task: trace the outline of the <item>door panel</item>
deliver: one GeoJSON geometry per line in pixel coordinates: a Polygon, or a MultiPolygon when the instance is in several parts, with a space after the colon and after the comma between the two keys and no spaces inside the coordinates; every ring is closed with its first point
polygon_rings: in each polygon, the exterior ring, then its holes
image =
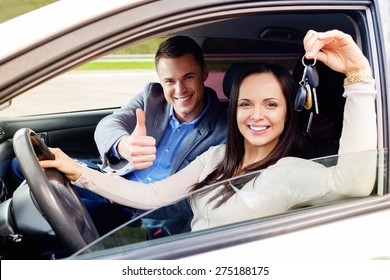
{"type": "Polygon", "coordinates": [[[24,117],[9,119],[3,123],[0,120],[0,126],[4,132],[4,135],[1,141],[9,141],[17,130],[24,127],[30,128],[42,136],[48,146],[53,147],[57,147],[62,149],[71,156],[79,158],[88,159],[95,161],[99,158],[97,148],[94,141],[94,133],[97,123],[105,116],[112,113],[114,109],[107,109],[105,110],[89,111],[61,114],[45,115],[24,117]]]}

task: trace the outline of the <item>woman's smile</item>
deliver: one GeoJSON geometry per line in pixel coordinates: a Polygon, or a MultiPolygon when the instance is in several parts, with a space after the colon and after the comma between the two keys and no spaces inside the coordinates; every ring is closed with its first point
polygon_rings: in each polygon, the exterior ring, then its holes
{"type": "Polygon", "coordinates": [[[263,132],[269,128],[269,126],[262,126],[248,125],[249,128],[255,132],[263,132]]]}

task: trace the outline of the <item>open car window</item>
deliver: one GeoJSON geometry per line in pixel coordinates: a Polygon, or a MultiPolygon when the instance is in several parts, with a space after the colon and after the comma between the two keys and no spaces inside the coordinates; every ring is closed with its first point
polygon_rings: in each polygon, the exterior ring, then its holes
{"type": "MultiPolygon", "coordinates": [[[[361,200],[371,196],[382,195],[384,183],[387,179],[383,171],[387,169],[382,158],[387,157],[387,151],[379,150],[347,154],[340,156],[331,156],[309,160],[298,160],[291,163],[248,174],[240,177],[250,176],[254,183],[251,187],[239,190],[234,186],[235,178],[225,181],[238,195],[238,199],[242,201],[252,213],[247,212],[247,217],[242,217],[233,222],[202,230],[176,234],[167,233],[164,237],[155,239],[139,225],[141,220],[153,216],[153,209],[119,227],[70,257],[76,259],[96,259],[108,257],[113,258],[131,258],[133,251],[137,253],[137,258],[141,258],[139,253],[152,247],[177,242],[187,244],[185,240],[204,237],[210,240],[210,236],[222,233],[232,228],[245,228],[245,224],[274,222],[273,225],[277,224],[278,220],[296,215],[303,212],[312,211],[326,207],[356,200],[361,200]],[[275,181],[275,193],[267,195],[268,204],[261,196],[264,189],[255,187],[258,182],[266,180],[267,172],[273,172],[286,175],[279,178],[280,182],[291,179],[291,174],[285,170],[307,170],[300,173],[303,179],[311,177],[308,172],[312,172],[312,167],[319,168],[326,168],[332,172],[339,161],[341,164],[355,162],[347,168],[358,168],[362,170],[361,174],[368,174],[372,171],[375,177],[381,179],[372,184],[364,186],[365,191],[369,190],[369,195],[345,196],[338,196],[324,199],[320,197],[313,199],[319,188],[328,183],[319,178],[318,180],[308,179],[307,181],[303,180],[306,184],[288,189],[278,188],[275,181]],[[288,198],[295,200],[297,196],[301,197],[296,200],[301,203],[294,203],[285,211],[281,210],[277,205],[285,204],[288,198]],[[264,207],[278,209],[269,211],[264,211],[264,207]]],[[[220,187],[220,183],[205,187],[211,189],[220,187]]],[[[184,199],[193,199],[195,192],[184,199]]],[[[192,244],[192,246],[203,246],[204,244],[192,244]]],[[[154,258],[149,255],[143,258],[154,258]]]]}
{"type": "MultiPolygon", "coordinates": [[[[146,83],[158,81],[153,61],[155,50],[151,50],[148,55],[135,58],[150,61],[150,70],[127,68],[128,56],[122,50],[150,40],[163,40],[174,35],[184,35],[195,39],[203,49],[210,73],[205,85],[214,88],[226,109],[229,100],[224,87],[225,74],[235,63],[267,62],[282,65],[292,73],[298,86],[303,74],[302,57],[303,53],[302,40],[308,29],[321,31],[337,29],[351,35],[368,59],[372,68],[377,90],[376,109],[379,148],[388,147],[388,57],[384,51],[388,46],[388,24],[381,23],[381,18],[388,20],[387,7],[379,4],[384,1],[257,1],[181,1],[175,0],[163,1],[96,1],[100,5],[93,5],[86,1],[56,1],[52,9],[43,9],[41,13],[31,13],[31,17],[19,17],[0,25],[3,40],[0,55],[0,185],[3,191],[0,200],[10,199],[2,204],[2,229],[8,241],[9,234],[20,233],[24,238],[23,242],[4,244],[6,258],[67,258],[70,254],[59,238],[60,232],[52,229],[29,196],[20,200],[19,184],[10,171],[14,162],[13,135],[21,128],[29,128],[35,131],[49,147],[59,147],[71,157],[96,164],[102,163],[94,139],[94,131],[100,120],[122,106],[143,89],[146,83]],[[105,68],[98,70],[95,66],[111,63],[118,58],[126,68],[114,70],[105,68]],[[85,78],[83,83],[68,80],[81,76],[85,78]],[[27,211],[25,199],[35,211],[27,211]]],[[[269,259],[269,253],[289,251],[293,260],[298,252],[306,257],[307,250],[321,258],[328,252],[332,259],[344,257],[346,252],[354,258],[362,246],[378,249],[375,256],[386,247],[381,243],[390,236],[386,221],[390,220],[387,153],[381,150],[378,154],[377,181],[370,194],[361,197],[337,198],[331,201],[318,201],[314,204],[297,203],[282,211],[257,215],[258,200],[254,192],[237,190],[252,215],[244,215],[236,220],[193,232],[177,233],[156,239],[151,237],[138,226],[140,219],[132,221],[109,233],[71,257],[75,259],[101,258],[172,259],[191,256],[203,258],[206,253],[210,256],[222,247],[237,248],[249,247],[256,260],[261,253],[269,259]],[[370,234],[350,226],[349,221],[355,218],[360,221],[359,228],[370,228],[370,234]],[[381,212],[388,215],[375,223],[365,218],[381,212]],[[318,227],[327,227],[312,234],[314,241],[309,243],[305,237],[318,227]],[[271,236],[279,236],[288,240],[283,247],[271,236]],[[287,233],[294,231],[299,237],[295,243],[287,233]],[[277,243],[265,251],[263,244],[277,243]],[[339,244],[329,247],[329,240],[333,242],[339,244]],[[253,240],[259,241],[259,246],[254,246],[253,240]],[[336,256],[333,248],[338,248],[336,256]],[[329,238],[329,231],[334,235],[329,238]]],[[[310,128],[316,147],[307,151],[303,158],[320,157],[337,154],[341,131],[345,98],[342,96],[344,75],[332,74],[317,61],[320,82],[316,90],[320,114],[315,114],[310,128]]],[[[315,160],[319,164],[330,167],[339,161],[338,157],[328,157],[315,160]]],[[[110,223],[109,219],[96,219],[97,223],[110,223]]],[[[305,115],[303,121],[309,121],[311,117],[305,115]]],[[[242,254],[230,254],[235,258],[242,254]]],[[[143,216],[153,215],[153,211],[143,216]]]]}
{"type": "MultiPolygon", "coordinates": [[[[227,99],[223,89],[223,79],[225,71],[234,62],[265,62],[281,64],[293,73],[296,64],[300,59],[303,52],[302,41],[306,24],[311,23],[311,28],[316,29],[318,24],[322,30],[338,28],[356,38],[355,23],[347,14],[331,12],[309,14],[301,13],[293,13],[289,15],[282,13],[254,15],[243,18],[230,18],[220,21],[199,24],[199,26],[184,28],[142,41],[129,44],[112,52],[85,62],[69,71],[29,90],[24,94],[13,99],[11,106],[1,111],[2,116],[13,117],[69,112],[120,107],[142,90],[148,82],[158,82],[157,74],[154,68],[154,56],[158,43],[171,36],[180,35],[189,36],[197,41],[204,51],[205,59],[210,71],[209,78],[205,81],[205,85],[215,89],[220,99],[227,99]],[[144,47],[139,46],[147,46],[154,43],[146,53],[141,53],[144,47]]],[[[319,92],[323,86],[321,81],[319,92]]]]}

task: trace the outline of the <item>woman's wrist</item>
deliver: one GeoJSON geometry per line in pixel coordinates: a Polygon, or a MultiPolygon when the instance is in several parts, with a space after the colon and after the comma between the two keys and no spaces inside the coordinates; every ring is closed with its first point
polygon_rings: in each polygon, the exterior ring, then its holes
{"type": "Polygon", "coordinates": [[[77,160],[74,160],[75,163],[73,171],[74,169],[74,172],[73,173],[68,175],[68,179],[74,182],[78,180],[81,176],[82,174],[83,164],[77,160]]]}
{"type": "Polygon", "coordinates": [[[344,86],[347,85],[360,82],[365,82],[370,80],[373,78],[371,72],[361,72],[351,75],[347,75],[345,79],[344,80],[344,86]]]}
{"type": "Polygon", "coordinates": [[[372,71],[368,61],[366,60],[360,63],[357,63],[358,67],[355,68],[357,69],[349,69],[349,71],[345,72],[346,77],[344,80],[344,85],[347,85],[360,82],[365,82],[370,80],[373,78],[372,73],[372,71]]]}

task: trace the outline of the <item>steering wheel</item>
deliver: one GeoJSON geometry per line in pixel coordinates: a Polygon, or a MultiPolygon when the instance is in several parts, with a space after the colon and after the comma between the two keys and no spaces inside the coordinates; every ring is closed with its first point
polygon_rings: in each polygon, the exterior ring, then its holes
{"type": "Polygon", "coordinates": [[[13,140],[13,148],[22,171],[38,207],[56,234],[66,247],[70,253],[76,252],[99,237],[98,232],[86,208],[73,188],[69,180],[60,172],[56,169],[47,169],[43,171],[38,162],[37,158],[41,160],[46,159],[54,159],[54,156],[36,133],[30,129],[26,128],[21,128],[15,134],[13,140]]]}

